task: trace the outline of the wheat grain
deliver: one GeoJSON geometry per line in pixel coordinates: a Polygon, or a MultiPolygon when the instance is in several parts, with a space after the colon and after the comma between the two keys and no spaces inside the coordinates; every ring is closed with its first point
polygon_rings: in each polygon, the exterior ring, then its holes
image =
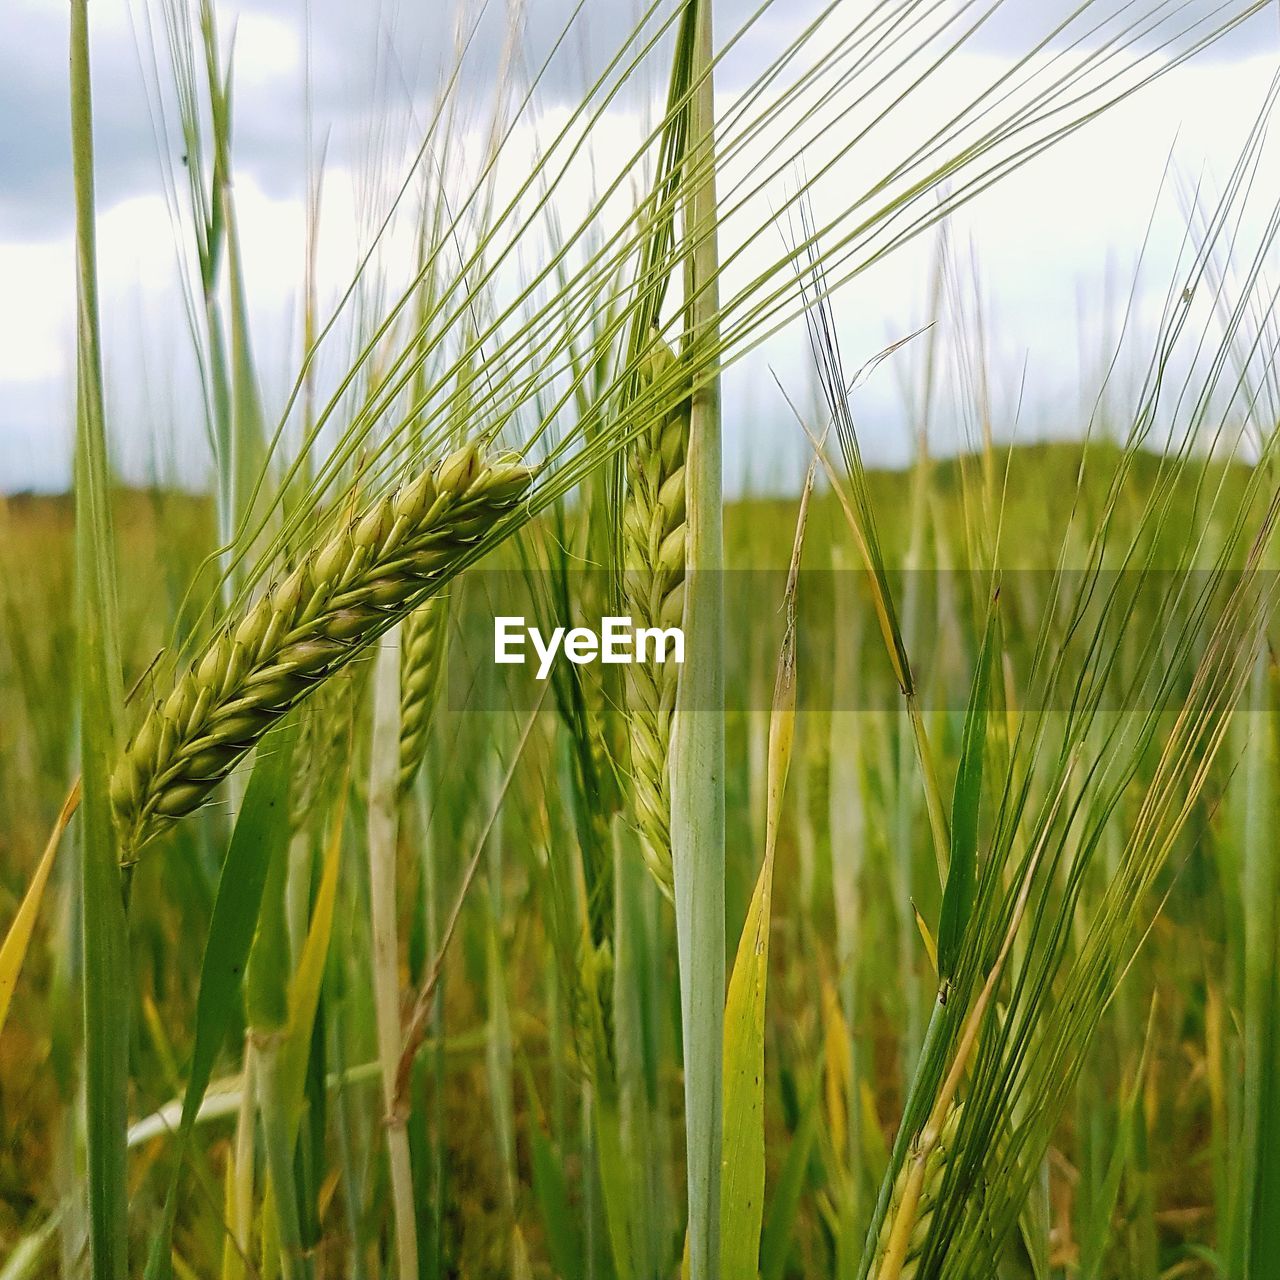
{"type": "Polygon", "coordinates": [[[463,447],[389,496],[375,502],[262,595],[239,620],[228,624],[178,681],[164,702],[155,703],[120,759],[112,776],[111,799],[121,836],[121,857],[127,860],[174,820],[194,810],[275,722],[427,594],[528,490],[535,472],[512,456],[484,459],[476,445],[463,447]]]}
{"type": "MultiPolygon", "coordinates": [[[[624,523],[626,566],[624,584],[627,602],[635,627],[680,627],[684,608],[686,565],[685,465],[688,435],[688,402],[684,400],[656,418],[631,448],[628,459],[629,488],[624,523]]],[[[677,686],[677,667],[662,663],[634,663],[628,670],[627,694],[635,818],[646,864],[666,896],[671,897],[673,880],[670,841],[670,785],[668,758],[677,686]]],[[[654,386],[669,378],[676,356],[666,344],[658,341],[641,372],[642,386],[654,386]]]]}

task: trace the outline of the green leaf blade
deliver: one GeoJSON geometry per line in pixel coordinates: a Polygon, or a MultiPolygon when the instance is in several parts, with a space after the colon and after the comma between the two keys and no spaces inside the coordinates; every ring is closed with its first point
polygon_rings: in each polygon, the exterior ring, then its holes
{"type": "Polygon", "coordinates": [[[938,975],[944,980],[954,976],[964,929],[972,910],[975,893],[980,810],[991,685],[991,668],[996,644],[998,590],[993,594],[967,707],[951,812],[951,857],[939,919],[938,940],[938,975]]]}
{"type": "Polygon", "coordinates": [[[146,1270],[147,1280],[165,1280],[171,1273],[170,1248],[182,1159],[241,993],[271,865],[281,862],[289,828],[288,788],[297,733],[296,722],[291,718],[268,734],[259,749],[221,872],[201,968],[200,990],[197,997],[195,1042],[176,1146],[175,1158],[161,1226],[154,1236],[146,1270]]]}

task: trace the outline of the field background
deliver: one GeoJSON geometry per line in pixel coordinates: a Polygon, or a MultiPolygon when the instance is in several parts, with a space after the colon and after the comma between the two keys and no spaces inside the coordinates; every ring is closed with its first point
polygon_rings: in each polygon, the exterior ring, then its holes
{"type": "MultiPolygon", "coordinates": [[[[834,613],[832,591],[859,592],[835,499],[819,493],[811,515],[801,602],[799,735],[777,858],[766,1046],[769,1187],[790,1187],[783,1275],[835,1275],[885,1158],[934,979],[910,908],[935,921],[939,895],[919,786],[888,666],[864,601],[834,613]]],[[[435,1049],[425,1054],[411,1138],[426,1182],[424,1250],[439,1274],[509,1275],[513,1232],[534,1274],[609,1274],[608,1252],[582,1144],[581,1067],[572,1050],[548,920],[550,845],[572,839],[564,792],[550,779],[567,730],[547,712],[516,775],[446,965],[435,1049]]],[[[1244,716],[1152,893],[1164,907],[1099,1034],[1044,1165],[1043,1199],[1052,1274],[1080,1275],[1082,1256],[1107,1277],[1210,1276],[1233,1175],[1227,1166],[1241,981],[1240,782],[1229,789],[1248,727],[1244,716]]],[[[0,649],[0,919],[15,911],[59,804],[74,745],[71,503],[65,498],[18,496],[4,501],[0,557],[4,642],[0,649]]],[[[0,1051],[0,1239],[13,1243],[39,1232],[66,1189],[75,1146],[67,1133],[77,1071],[75,850],[64,852],[0,1051]]],[[[316,1051],[348,1080],[323,1094],[331,1133],[316,1178],[315,1250],[327,1274],[345,1274],[363,1248],[372,1271],[385,1210],[362,857],[364,739],[356,736],[338,919],[316,1051]]],[[[144,1117],[177,1095],[227,816],[219,803],[147,851],[136,872],[130,926],[133,960],[130,1117],[144,1117]]],[[[731,586],[727,894],[731,959],[763,848],[766,731],[785,576],[791,546],[794,500],[739,500],[727,509],[729,568],[754,570],[749,591],[731,586]]],[[[436,717],[419,807],[409,806],[401,842],[403,990],[422,981],[431,916],[449,899],[490,802],[498,754],[509,751],[517,717],[529,694],[478,690],[462,681],[436,717]],[[431,883],[419,859],[425,847],[436,861],[431,883]]],[[[965,578],[931,571],[963,555],[966,485],[983,461],[969,455],[869,477],[890,568],[914,565],[920,636],[947,661],[919,666],[933,736],[948,775],[954,768],[976,638],[965,578]]],[[[675,1258],[680,1194],[678,1015],[672,917],[638,863],[619,866],[618,897],[635,916],[638,999],[642,1002],[654,1257],[675,1258]]],[[[176,492],[120,492],[116,525],[128,571],[121,584],[128,685],[152,663],[213,532],[211,504],[176,492]]],[[[1009,471],[1004,517],[1008,570],[1053,568],[1083,462],[1085,508],[1120,456],[1115,448],[1023,445],[997,459],[1009,471]]],[[[198,1275],[220,1252],[218,1214],[193,1178],[179,1223],[178,1252],[198,1275]]],[[[167,1139],[156,1136],[135,1149],[129,1182],[139,1249],[158,1206],[167,1139]]],[[[233,1107],[200,1128],[208,1188],[219,1184],[236,1125],[233,1107]]],[[[1149,492],[1160,460],[1139,454],[1124,499],[1136,512],[1149,492]]],[[[1242,486],[1244,467],[1224,472],[1228,495],[1242,486]]],[[[348,680],[367,699],[367,662],[348,680]]],[[[328,770],[341,769],[343,750],[329,746],[328,770]]],[[[1175,528],[1192,514],[1189,485],[1175,528]]]]}

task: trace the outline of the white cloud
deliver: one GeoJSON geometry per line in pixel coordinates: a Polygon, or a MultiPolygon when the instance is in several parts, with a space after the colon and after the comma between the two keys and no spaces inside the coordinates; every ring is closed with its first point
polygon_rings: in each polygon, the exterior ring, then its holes
{"type": "Polygon", "coordinates": [[[0,387],[8,388],[11,384],[50,380],[61,376],[66,362],[66,354],[74,333],[73,312],[68,306],[68,293],[74,286],[74,260],[69,239],[43,243],[0,243],[0,294],[0,387]]]}

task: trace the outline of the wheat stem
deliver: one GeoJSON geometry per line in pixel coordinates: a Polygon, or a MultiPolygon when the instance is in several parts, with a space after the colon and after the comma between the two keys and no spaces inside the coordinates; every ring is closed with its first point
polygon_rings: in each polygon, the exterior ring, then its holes
{"type": "Polygon", "coordinates": [[[395,874],[398,819],[400,663],[395,631],[379,652],[375,666],[373,732],[371,751],[368,815],[368,850],[370,873],[370,906],[376,1029],[386,1115],[385,1124],[400,1280],[411,1280],[419,1274],[415,1207],[409,1147],[404,1115],[395,1107],[396,1076],[401,1046],[400,1001],[395,874]]]}

